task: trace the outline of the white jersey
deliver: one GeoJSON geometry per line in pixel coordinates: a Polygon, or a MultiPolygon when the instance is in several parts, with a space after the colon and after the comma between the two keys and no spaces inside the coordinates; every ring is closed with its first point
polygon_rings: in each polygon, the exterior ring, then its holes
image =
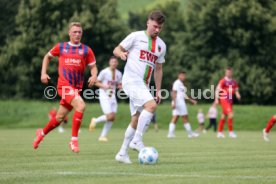
{"type": "Polygon", "coordinates": [[[99,73],[99,74],[97,78],[103,84],[112,86],[111,87],[111,89],[107,89],[107,90],[100,88],[99,91],[100,92],[99,94],[100,98],[112,98],[116,99],[115,96],[116,88],[118,84],[121,84],[122,78],[122,73],[118,70],[116,68],[115,72],[111,71],[112,70],[108,67],[104,69],[99,73]]]}
{"type": "Polygon", "coordinates": [[[133,32],[126,37],[119,45],[123,47],[128,53],[127,62],[124,69],[123,83],[133,83],[143,81],[147,85],[149,84],[153,70],[155,69],[155,63],[165,63],[166,46],[164,42],[158,37],[155,39],[153,39],[146,34],[146,31],[136,31],[138,32],[133,32]]]}
{"type": "Polygon", "coordinates": [[[217,113],[217,108],[213,107],[210,107],[209,111],[208,112],[208,117],[212,119],[216,119],[217,117],[218,111],[217,113]]]}
{"type": "Polygon", "coordinates": [[[204,114],[201,112],[197,114],[197,118],[199,123],[204,123],[204,114]]]}
{"type": "Polygon", "coordinates": [[[180,102],[184,101],[185,103],[186,91],[187,91],[186,88],[181,80],[177,79],[173,84],[173,86],[172,90],[177,92],[176,101],[176,102],[180,102]]]}

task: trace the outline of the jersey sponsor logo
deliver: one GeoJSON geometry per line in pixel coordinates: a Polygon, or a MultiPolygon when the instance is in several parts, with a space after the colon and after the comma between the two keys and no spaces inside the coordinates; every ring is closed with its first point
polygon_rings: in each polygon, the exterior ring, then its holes
{"type": "Polygon", "coordinates": [[[79,66],[81,62],[81,59],[69,58],[65,58],[65,64],[68,65],[74,65],[79,66]]]}
{"type": "Polygon", "coordinates": [[[68,53],[68,49],[64,48],[63,51],[64,53],[68,53]]]}
{"type": "Polygon", "coordinates": [[[140,60],[147,61],[155,64],[155,63],[158,58],[159,57],[155,55],[150,52],[144,50],[140,50],[140,60]]]}

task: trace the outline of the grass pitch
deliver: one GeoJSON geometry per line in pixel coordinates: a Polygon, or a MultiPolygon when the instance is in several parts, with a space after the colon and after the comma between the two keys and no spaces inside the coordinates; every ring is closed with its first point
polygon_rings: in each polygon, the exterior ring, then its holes
{"type": "Polygon", "coordinates": [[[0,156],[0,183],[53,183],[57,184],[62,183],[88,183],[111,184],[166,183],[221,184],[246,183],[254,184],[269,183],[276,183],[276,136],[271,133],[271,142],[267,143],[262,140],[261,131],[255,132],[238,131],[238,139],[217,139],[212,131],[202,135],[196,139],[188,139],[184,131],[176,130],[176,139],[166,139],[167,130],[161,130],[157,133],[151,128],[146,134],[144,138],[145,145],[154,146],[159,152],[159,163],[155,165],[139,165],[137,159],[137,152],[130,150],[129,153],[131,158],[134,163],[130,165],[126,165],[118,163],[114,160],[115,155],[119,149],[123,139],[124,129],[112,129],[109,135],[109,141],[105,143],[98,142],[97,139],[101,130],[98,128],[93,134],[83,127],[80,135],[80,139],[79,143],[81,152],[77,154],[71,152],[68,145],[70,137],[70,128],[64,134],[60,134],[56,131],[51,132],[44,140],[37,150],[33,150],[32,143],[35,133],[35,129],[0,129],[0,143],[1,147],[0,156]]]}

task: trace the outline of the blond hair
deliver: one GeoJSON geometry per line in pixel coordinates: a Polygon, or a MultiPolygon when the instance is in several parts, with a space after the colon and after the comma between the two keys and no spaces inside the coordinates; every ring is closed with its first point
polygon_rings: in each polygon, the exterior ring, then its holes
{"type": "Polygon", "coordinates": [[[78,27],[82,27],[81,23],[79,22],[71,22],[69,25],[68,30],[69,30],[74,26],[78,27]]]}

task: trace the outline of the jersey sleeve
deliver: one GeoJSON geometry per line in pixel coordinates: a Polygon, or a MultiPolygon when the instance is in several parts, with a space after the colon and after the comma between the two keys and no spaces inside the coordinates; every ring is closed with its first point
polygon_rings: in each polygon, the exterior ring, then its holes
{"type": "Polygon", "coordinates": [[[178,91],[178,86],[177,82],[174,82],[173,85],[172,90],[174,91],[178,91]]]}
{"type": "Polygon", "coordinates": [[[156,62],[161,64],[164,63],[165,63],[166,47],[166,45],[164,45],[164,48],[160,56],[157,60],[156,62]]]}
{"type": "Polygon", "coordinates": [[[96,61],[94,53],[91,48],[88,48],[88,52],[86,57],[87,65],[92,65],[96,64],[96,61]]]}
{"type": "Polygon", "coordinates": [[[60,43],[56,44],[48,53],[49,55],[54,56],[59,56],[60,54],[60,43]]]}
{"type": "Polygon", "coordinates": [[[221,79],[218,84],[218,86],[220,89],[223,88],[224,83],[224,79],[221,79]]]}
{"type": "Polygon", "coordinates": [[[133,33],[130,34],[118,45],[122,46],[125,50],[129,50],[132,46],[135,40],[135,34],[133,33]]]}
{"type": "Polygon", "coordinates": [[[104,73],[105,72],[101,71],[98,76],[97,79],[99,81],[103,81],[104,79],[104,73]]]}

